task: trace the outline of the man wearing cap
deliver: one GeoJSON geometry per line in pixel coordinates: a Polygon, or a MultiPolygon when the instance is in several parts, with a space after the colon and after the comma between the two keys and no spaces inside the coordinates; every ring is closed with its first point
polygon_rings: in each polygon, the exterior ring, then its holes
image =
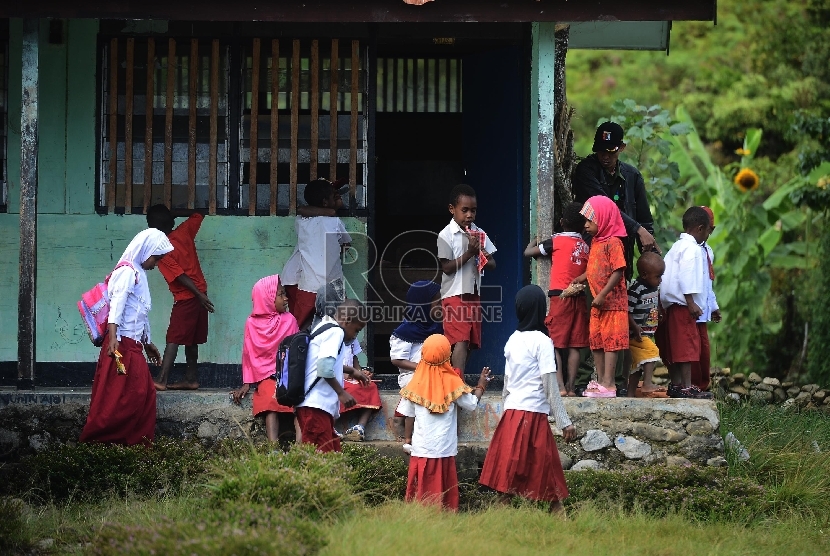
{"type": "Polygon", "coordinates": [[[582,160],[576,167],[573,177],[573,194],[576,202],[583,203],[589,198],[596,195],[606,196],[614,201],[619,208],[628,236],[624,241],[626,264],[626,279],[632,279],[633,248],[635,241],[639,242],[642,251],[652,250],[660,251],[653,236],[653,220],[647,198],[643,178],[640,172],[632,165],[619,161],[619,156],[626,146],[623,141],[624,131],[619,124],[612,122],[605,122],[597,128],[591,155],[582,160]]]}

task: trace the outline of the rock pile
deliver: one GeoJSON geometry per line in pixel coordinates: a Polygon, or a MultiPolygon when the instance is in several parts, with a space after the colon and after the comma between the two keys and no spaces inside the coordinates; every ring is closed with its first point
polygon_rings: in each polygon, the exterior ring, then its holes
{"type": "Polygon", "coordinates": [[[750,400],[763,403],[778,404],[788,407],[793,406],[804,408],[817,408],[830,411],[830,389],[826,389],[817,384],[807,384],[799,385],[792,381],[782,382],[778,378],[768,377],[762,377],[754,372],[748,374],[740,373],[732,374],[730,368],[712,368],[712,390],[722,397],[736,401],[750,400]]]}

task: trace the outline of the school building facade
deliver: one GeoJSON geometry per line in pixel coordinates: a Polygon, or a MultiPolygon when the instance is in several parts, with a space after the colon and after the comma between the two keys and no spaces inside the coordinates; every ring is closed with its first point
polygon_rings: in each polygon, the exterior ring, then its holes
{"type": "MultiPolygon", "coordinates": [[[[280,271],[295,245],[294,216],[306,182],[317,177],[350,179],[341,217],[354,241],[343,257],[349,292],[371,306],[376,320],[362,340],[378,373],[395,372],[388,362],[388,335],[400,320],[406,284],[418,279],[441,279],[435,261],[436,235],[449,221],[448,192],[455,183],[469,183],[478,191],[478,223],[498,246],[496,271],[486,273],[484,347],[471,358],[470,368],[503,368],[502,348],[514,327],[513,297],[532,276],[521,252],[540,219],[550,219],[552,179],[554,32],[557,22],[571,23],[570,48],[667,48],[672,20],[715,20],[715,2],[515,0],[438,0],[419,6],[393,0],[130,2],[29,0],[0,6],[0,353],[0,387],[90,386],[98,353],[86,335],[75,305],[81,293],[108,274],[131,238],[146,226],[144,210],[156,202],[207,214],[196,242],[216,312],[210,318],[209,342],[199,350],[203,385],[222,387],[238,384],[243,329],[255,280],[280,271]]],[[[162,347],[173,298],[159,273],[151,272],[153,342],[162,347]]]]}

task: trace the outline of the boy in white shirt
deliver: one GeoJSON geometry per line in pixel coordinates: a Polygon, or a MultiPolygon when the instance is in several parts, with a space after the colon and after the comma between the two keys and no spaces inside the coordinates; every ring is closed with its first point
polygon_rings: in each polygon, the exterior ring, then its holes
{"type": "Polygon", "coordinates": [[[463,375],[469,350],[479,348],[481,344],[481,313],[480,286],[484,268],[495,269],[496,265],[493,254],[497,249],[485,232],[474,223],[477,211],[476,193],[470,185],[460,184],[451,189],[449,211],[452,216],[450,223],[439,233],[437,241],[437,253],[442,272],[441,292],[444,334],[452,345],[452,365],[463,375]]]}
{"type": "MultiPolygon", "coordinates": [[[[316,292],[327,283],[344,281],[341,259],[342,248],[350,244],[351,238],[341,220],[335,216],[300,216],[294,221],[297,233],[297,244],[293,253],[285,265],[281,274],[288,297],[290,311],[295,317],[301,330],[307,328],[311,322],[315,309],[316,292]]],[[[307,184],[304,193],[304,197],[309,206],[300,213],[313,214],[335,211],[342,206],[341,191],[348,186],[337,189],[335,185],[325,179],[319,179],[307,184]]]]}
{"type": "MultiPolygon", "coordinates": [[[[697,327],[700,338],[701,349],[699,362],[692,363],[691,376],[692,384],[702,391],[709,391],[710,381],[710,346],[707,323],[711,321],[717,323],[721,322],[721,315],[713,287],[713,282],[715,277],[714,268],[714,254],[707,242],[703,242],[700,246],[704,255],[706,264],[704,268],[703,280],[705,305],[701,305],[702,314],[697,321],[697,327]]],[[[710,222],[710,235],[715,230],[714,215],[710,207],[702,206],[709,216],[710,222]]]]}
{"type": "Polygon", "coordinates": [[[691,365],[700,360],[700,337],[696,323],[702,312],[701,306],[707,305],[704,297],[705,287],[703,279],[706,263],[701,244],[708,238],[710,231],[710,218],[703,208],[695,206],[688,209],[683,216],[683,226],[685,231],[665,256],[666,267],[660,292],[661,302],[665,317],[658,327],[656,338],[661,357],[668,367],[671,381],[668,391],[669,396],[679,398],[708,399],[712,397],[711,393],[702,391],[691,383],[691,365]]]}
{"type": "MultiPolygon", "coordinates": [[[[343,389],[343,360],[346,350],[343,349],[343,342],[351,342],[366,325],[366,307],[354,299],[347,299],[338,307],[334,318],[326,314],[312,332],[331,323],[336,325],[324,331],[310,341],[306,363],[305,389],[307,393],[303,402],[296,407],[295,412],[299,425],[303,442],[315,444],[320,452],[341,451],[340,438],[334,433],[334,422],[339,416],[341,402],[347,408],[355,406],[355,399],[343,389]]],[[[359,380],[367,380],[362,371],[356,370],[352,376],[359,380]]]]}

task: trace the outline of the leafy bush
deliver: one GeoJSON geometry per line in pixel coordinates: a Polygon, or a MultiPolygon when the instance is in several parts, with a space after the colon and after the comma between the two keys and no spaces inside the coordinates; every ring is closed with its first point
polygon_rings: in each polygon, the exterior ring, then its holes
{"type": "Polygon", "coordinates": [[[649,514],[663,516],[674,513],[680,513],[700,521],[723,520],[751,520],[763,514],[766,510],[764,488],[747,479],[729,476],[720,469],[689,467],[653,467],[632,471],[591,471],[567,472],[567,482],[571,495],[565,502],[568,507],[587,500],[615,503],[627,511],[641,510],[649,514]]]}
{"type": "Polygon", "coordinates": [[[177,555],[224,556],[230,554],[239,556],[292,555],[316,554],[326,543],[321,528],[310,521],[296,518],[286,512],[281,512],[262,504],[238,503],[228,503],[223,508],[210,511],[200,520],[175,521],[167,519],[152,525],[135,525],[113,524],[105,526],[91,544],[89,553],[102,556],[120,556],[124,554],[147,555],[177,555]]]}
{"type": "Polygon", "coordinates": [[[100,498],[107,494],[130,492],[142,495],[176,493],[206,471],[206,454],[204,448],[196,442],[162,438],[150,447],[109,445],[93,443],[84,443],[47,448],[35,455],[23,460],[2,487],[7,492],[41,499],[58,501],[73,498],[85,500],[100,498]]]}
{"type": "Polygon", "coordinates": [[[400,500],[404,498],[406,487],[408,471],[408,467],[403,457],[391,457],[382,455],[375,447],[347,443],[343,445],[343,454],[349,467],[354,471],[352,482],[354,491],[362,495],[367,504],[376,505],[394,499],[400,500]]]}
{"type": "Polygon", "coordinates": [[[26,509],[23,500],[8,497],[0,497],[0,551],[4,553],[12,553],[30,548],[32,543],[32,534],[23,518],[26,509]]]}
{"type": "Polygon", "coordinates": [[[316,520],[330,518],[352,510],[358,506],[359,500],[352,487],[355,475],[343,456],[337,453],[318,453],[312,445],[302,444],[292,446],[289,452],[260,453],[252,449],[244,456],[223,459],[213,465],[207,487],[214,507],[220,508],[229,503],[246,503],[261,504],[277,508],[287,508],[296,514],[316,520]]]}

